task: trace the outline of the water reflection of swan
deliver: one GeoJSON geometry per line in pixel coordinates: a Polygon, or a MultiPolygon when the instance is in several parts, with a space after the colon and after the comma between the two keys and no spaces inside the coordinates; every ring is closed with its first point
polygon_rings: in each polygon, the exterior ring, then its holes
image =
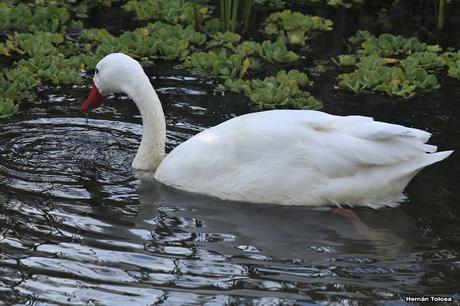
{"type": "Polygon", "coordinates": [[[229,200],[250,202],[316,206],[336,204],[370,205],[374,206],[391,205],[402,198],[402,191],[415,174],[426,166],[446,158],[452,151],[436,152],[436,147],[426,144],[431,134],[420,130],[375,121],[371,118],[359,116],[335,116],[315,111],[282,110],[253,113],[234,118],[198,134],[177,147],[165,158],[165,118],[157,95],[139,63],[124,54],[116,53],[107,56],[97,64],[94,85],[89,97],[81,107],[81,111],[88,111],[101,105],[104,95],[114,92],[125,92],[134,100],[142,116],[144,129],[141,144],[132,165],[137,170],[155,170],[155,179],[163,183],[183,190],[210,195],[229,200]]]}
{"type": "MultiPolygon", "coordinates": [[[[193,222],[185,222],[182,229],[189,233],[218,234],[228,238],[228,242],[210,243],[206,238],[203,242],[207,248],[222,254],[235,255],[241,254],[238,246],[259,249],[263,254],[277,258],[303,258],[325,260],[324,253],[331,253],[329,257],[351,254],[367,254],[385,259],[394,259],[424,239],[421,232],[415,225],[414,221],[400,209],[385,209],[377,211],[368,209],[349,210],[345,209],[319,209],[304,207],[285,207],[277,205],[267,205],[261,206],[248,203],[222,201],[218,199],[176,190],[153,181],[143,181],[139,189],[139,211],[135,218],[137,227],[155,229],[150,221],[157,216],[159,207],[168,208],[168,217],[176,217],[185,220],[198,220],[198,224],[193,222]]],[[[200,243],[200,238],[194,242],[200,243]]]]}
{"type": "Polygon", "coordinates": [[[187,293],[187,301],[193,300],[193,304],[202,304],[206,297],[227,295],[260,298],[270,296],[275,298],[301,301],[310,299],[333,300],[335,296],[350,298],[375,297],[377,291],[392,295],[420,290],[420,278],[425,272],[419,265],[421,247],[426,240],[410,218],[399,209],[383,209],[378,211],[366,208],[355,210],[361,222],[385,232],[386,236],[378,237],[357,231],[355,224],[337,213],[305,207],[262,206],[255,204],[223,201],[209,197],[185,193],[155,182],[143,181],[139,190],[139,200],[128,203],[129,207],[108,201],[101,201],[90,208],[84,202],[59,200],[46,206],[22,194],[11,209],[18,212],[19,223],[34,225],[10,234],[2,242],[3,249],[19,262],[2,259],[0,264],[14,272],[22,272],[22,281],[11,285],[12,290],[57,302],[79,304],[117,302],[124,305],[139,305],[166,298],[183,301],[182,293],[187,293]],[[18,252],[18,242],[24,242],[23,247],[31,249],[18,252]]]}

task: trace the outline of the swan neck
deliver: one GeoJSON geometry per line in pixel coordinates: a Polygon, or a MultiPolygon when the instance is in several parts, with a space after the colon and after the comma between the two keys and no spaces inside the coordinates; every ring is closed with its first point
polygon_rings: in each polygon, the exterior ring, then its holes
{"type": "Polygon", "coordinates": [[[134,169],[143,170],[155,170],[163,159],[165,155],[166,127],[165,119],[161,103],[147,76],[145,74],[142,80],[133,83],[136,85],[129,89],[128,93],[139,109],[143,125],[142,139],[138,150],[132,164],[134,169]]]}

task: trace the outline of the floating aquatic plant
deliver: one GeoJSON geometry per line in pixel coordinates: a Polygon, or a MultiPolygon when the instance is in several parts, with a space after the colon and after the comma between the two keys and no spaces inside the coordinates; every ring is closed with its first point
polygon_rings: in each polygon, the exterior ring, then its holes
{"type": "Polygon", "coordinates": [[[281,8],[285,7],[286,3],[286,1],[282,0],[254,0],[254,2],[256,5],[263,6],[268,6],[276,8],[281,8]]]}
{"type": "Polygon", "coordinates": [[[126,32],[117,37],[113,36],[104,29],[97,29],[83,30],[80,36],[80,42],[86,49],[86,51],[94,51],[96,60],[89,65],[93,68],[99,59],[108,54],[114,52],[124,52],[138,59],[145,58],[152,60],[159,58],[169,60],[178,60],[183,59],[188,55],[190,47],[203,44],[206,39],[205,35],[195,31],[192,26],[183,27],[179,25],[172,26],[161,22],[157,22],[130,32],[126,32]]]}
{"type": "Polygon", "coordinates": [[[410,61],[405,62],[400,66],[389,66],[386,60],[376,55],[362,57],[356,70],[350,73],[343,73],[338,76],[340,86],[358,93],[365,90],[387,93],[388,95],[409,98],[415,94],[417,89],[422,90],[431,90],[439,88],[439,84],[435,75],[429,73],[424,69],[417,65],[413,65],[410,61]]]}
{"type": "Polygon", "coordinates": [[[7,56],[11,56],[12,52],[21,55],[25,54],[32,57],[37,56],[45,56],[53,54],[56,54],[59,50],[55,47],[60,44],[64,41],[64,36],[60,33],[38,32],[33,34],[27,33],[16,33],[13,35],[9,35],[7,41],[2,44],[0,42],[0,53],[7,56]]]}
{"type": "Polygon", "coordinates": [[[298,6],[300,5],[313,4],[322,4],[334,7],[342,6],[346,8],[350,8],[356,4],[361,4],[366,0],[285,0],[254,0],[257,5],[274,7],[278,8],[282,8],[289,4],[294,4],[298,6]]]}
{"type": "Polygon", "coordinates": [[[4,118],[8,117],[12,115],[18,111],[19,107],[18,103],[14,103],[12,100],[8,99],[1,99],[0,97],[0,118],[4,118]]]}
{"type": "Polygon", "coordinates": [[[356,63],[356,57],[352,55],[339,55],[337,58],[337,60],[333,59],[333,60],[337,65],[342,66],[354,66],[356,63]]]}
{"type": "Polygon", "coordinates": [[[0,5],[0,29],[18,30],[22,30],[26,29],[32,32],[40,31],[55,32],[61,32],[67,28],[82,28],[82,22],[73,22],[70,18],[69,12],[64,8],[54,6],[38,7],[32,9],[22,3],[15,5],[2,2],[0,5]]]}
{"type": "Polygon", "coordinates": [[[75,56],[70,58],[66,58],[61,55],[53,55],[55,56],[35,57],[25,60],[18,61],[15,68],[9,71],[5,72],[6,77],[11,81],[17,81],[21,80],[21,83],[25,83],[30,87],[45,82],[49,82],[55,85],[62,84],[76,84],[81,83],[82,79],[79,73],[79,70],[81,66],[81,61],[79,57],[75,56]],[[20,79],[27,77],[27,81],[24,79],[20,79]]]}
{"type": "MultiPolygon", "coordinates": [[[[28,85],[30,84],[34,86],[37,83],[33,80],[25,80],[19,79],[13,82],[8,80],[0,73],[0,118],[4,118],[8,117],[12,115],[17,111],[19,106],[17,102],[24,99],[30,99],[35,97],[34,93],[28,85]]],[[[23,76],[19,76],[23,78],[28,78],[23,76]]]]}
{"type": "Polygon", "coordinates": [[[284,43],[278,41],[274,43],[270,41],[265,41],[260,44],[254,41],[245,41],[237,45],[241,38],[241,36],[235,33],[227,32],[223,33],[216,33],[211,41],[208,42],[207,47],[209,49],[216,52],[228,50],[243,56],[257,55],[272,63],[291,63],[296,61],[300,58],[296,53],[289,51],[284,43]]]}
{"type": "Polygon", "coordinates": [[[448,68],[447,72],[448,76],[456,79],[460,79],[460,51],[456,51],[458,52],[447,52],[442,55],[443,59],[445,62],[448,68]]]}
{"type": "Polygon", "coordinates": [[[339,56],[335,62],[340,66],[350,66],[355,68],[354,72],[343,73],[338,76],[339,86],[353,91],[357,93],[366,90],[386,93],[392,96],[410,97],[416,94],[417,90],[427,91],[441,88],[436,74],[448,68],[448,76],[459,77],[455,53],[442,53],[441,47],[424,43],[415,38],[406,38],[402,36],[385,33],[377,37],[366,31],[358,31],[356,35],[349,39],[355,54],[343,55],[339,56]]]}
{"type": "Polygon", "coordinates": [[[310,38],[312,31],[331,31],[333,23],[331,20],[316,16],[305,15],[299,12],[293,12],[289,10],[284,10],[284,11],[271,14],[265,21],[266,25],[264,29],[265,34],[270,37],[274,37],[275,39],[289,44],[296,45],[305,46],[308,39],[310,38]]]}
{"type": "Polygon", "coordinates": [[[33,93],[36,86],[45,83],[56,85],[61,84],[77,84],[83,82],[82,73],[89,69],[93,69],[99,60],[105,55],[115,52],[124,52],[144,62],[151,63],[153,59],[179,60],[183,59],[188,55],[190,47],[204,44],[206,36],[194,30],[192,26],[184,27],[177,25],[173,26],[160,22],[156,22],[130,32],[128,31],[119,36],[113,36],[104,29],[83,29],[78,37],[69,37],[59,33],[42,32],[28,33],[16,33],[9,35],[6,41],[0,44],[0,55],[9,57],[18,56],[23,58],[14,63],[12,67],[3,71],[3,88],[0,92],[0,99],[14,102],[35,97],[33,93]]]}
{"type": "Polygon", "coordinates": [[[424,69],[433,71],[441,69],[447,64],[441,55],[433,52],[425,51],[423,52],[417,52],[412,54],[408,56],[404,59],[400,60],[400,64],[404,67],[416,66],[424,69]]]}
{"type": "Polygon", "coordinates": [[[342,6],[346,8],[350,8],[354,5],[356,4],[360,4],[364,3],[365,0],[305,0],[302,2],[319,3],[320,3],[335,7],[340,6],[342,6]]]}
{"type": "Polygon", "coordinates": [[[360,47],[356,50],[356,54],[360,56],[371,55],[375,55],[376,54],[384,57],[402,55],[408,55],[417,52],[423,52],[427,51],[429,52],[438,53],[442,51],[441,47],[438,45],[430,45],[421,42],[415,37],[408,38],[398,35],[394,35],[386,33],[382,34],[378,37],[371,34],[367,31],[358,31],[357,34],[349,39],[350,43],[356,47],[360,47]]]}
{"type": "Polygon", "coordinates": [[[313,109],[321,108],[321,103],[308,92],[302,89],[312,84],[307,75],[297,70],[291,70],[288,72],[284,71],[280,71],[274,76],[267,77],[263,80],[254,79],[250,80],[225,80],[225,87],[234,93],[244,93],[258,108],[263,109],[286,108],[313,109]]]}
{"type": "Polygon", "coordinates": [[[188,68],[193,74],[201,76],[212,76],[225,79],[232,78],[242,78],[251,66],[251,62],[246,58],[238,54],[233,54],[229,56],[224,52],[216,53],[211,51],[209,52],[194,52],[184,61],[183,67],[188,68]]]}
{"type": "Polygon", "coordinates": [[[230,49],[231,50],[235,51],[235,45],[240,41],[241,37],[239,34],[227,31],[228,32],[221,33],[223,32],[218,32],[213,35],[211,40],[207,43],[207,49],[212,49],[210,50],[217,51],[222,50],[222,48],[230,49]]]}
{"type": "Polygon", "coordinates": [[[241,37],[237,34],[229,32],[224,33],[216,33],[213,38],[207,45],[208,52],[194,52],[189,56],[181,67],[190,69],[193,74],[201,76],[213,76],[225,79],[232,78],[242,78],[250,70],[257,70],[261,65],[261,61],[264,60],[270,63],[281,63],[283,64],[295,62],[300,57],[295,53],[288,50],[282,42],[275,42],[265,41],[260,44],[253,41],[244,41],[238,44],[241,37]]]}
{"type": "Polygon", "coordinates": [[[147,0],[143,1],[131,0],[122,6],[125,11],[135,12],[137,19],[142,20],[158,20],[173,24],[191,25],[195,25],[196,13],[198,14],[198,19],[202,21],[210,17],[211,13],[208,7],[204,5],[196,5],[196,11],[194,8],[194,4],[192,1],[180,0],[170,0],[166,1],[162,0],[147,0]]]}
{"type": "Polygon", "coordinates": [[[262,52],[264,58],[270,62],[275,63],[291,63],[296,61],[300,58],[297,54],[287,49],[286,45],[279,41],[274,43],[268,41],[264,41],[261,45],[262,52]]]}

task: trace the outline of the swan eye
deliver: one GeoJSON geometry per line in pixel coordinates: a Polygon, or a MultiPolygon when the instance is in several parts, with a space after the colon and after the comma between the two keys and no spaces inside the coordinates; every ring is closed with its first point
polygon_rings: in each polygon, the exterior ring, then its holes
{"type": "Polygon", "coordinates": [[[95,70],[95,74],[98,74],[99,70],[96,68],[95,70]]]}

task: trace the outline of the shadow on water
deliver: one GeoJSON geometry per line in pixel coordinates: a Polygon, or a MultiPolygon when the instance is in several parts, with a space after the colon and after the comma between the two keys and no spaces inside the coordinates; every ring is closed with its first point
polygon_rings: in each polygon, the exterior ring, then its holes
{"type": "MultiPolygon", "coordinates": [[[[152,181],[150,173],[133,173],[130,164],[140,140],[141,120],[135,107],[126,96],[111,96],[104,108],[96,110],[89,119],[81,117],[77,110],[88,90],[87,86],[68,88],[42,88],[37,101],[22,104],[18,115],[0,124],[0,289],[0,304],[77,305],[214,304],[307,304],[312,301],[344,305],[356,302],[382,304],[398,303],[407,295],[446,295],[458,298],[460,233],[458,194],[460,155],[456,152],[448,160],[427,169],[417,176],[407,189],[409,201],[397,208],[376,210],[364,208],[315,210],[305,207],[289,207],[228,202],[175,190],[152,181]]],[[[334,71],[315,76],[314,92],[325,104],[325,110],[335,114],[360,114],[433,132],[432,142],[442,149],[459,149],[460,90],[457,81],[442,80],[441,91],[423,94],[409,100],[394,100],[378,95],[364,94],[356,96],[334,88],[334,71]]],[[[168,128],[168,151],[203,129],[250,110],[241,96],[223,95],[208,81],[187,77],[182,71],[170,70],[171,63],[158,63],[148,70],[165,109],[168,128]]],[[[354,32],[358,18],[352,18],[356,11],[338,11],[335,22],[344,25],[324,39],[318,38],[318,48],[336,54],[343,50],[342,40],[354,32]]]]}

